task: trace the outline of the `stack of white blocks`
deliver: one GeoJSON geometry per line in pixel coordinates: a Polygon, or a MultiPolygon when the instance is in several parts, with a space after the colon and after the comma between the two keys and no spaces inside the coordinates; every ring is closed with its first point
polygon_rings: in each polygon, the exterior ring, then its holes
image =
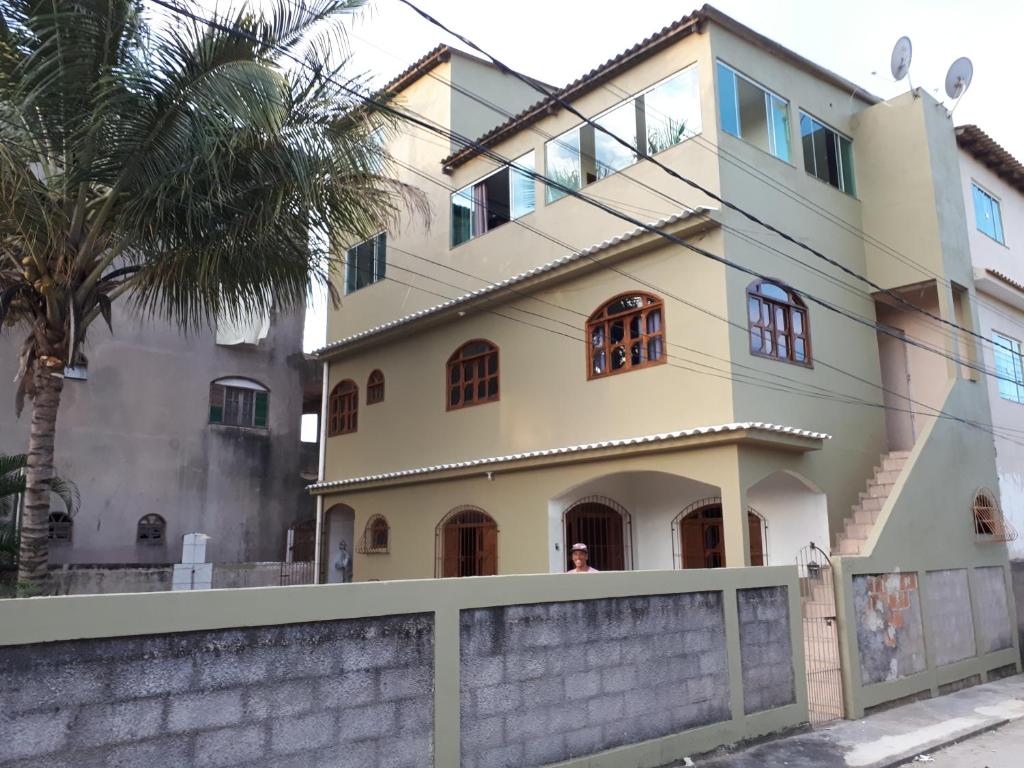
{"type": "Polygon", "coordinates": [[[213,563],[206,563],[206,543],[210,536],[200,533],[191,533],[183,536],[182,563],[174,564],[172,582],[172,591],[199,590],[212,588],[213,563]]]}

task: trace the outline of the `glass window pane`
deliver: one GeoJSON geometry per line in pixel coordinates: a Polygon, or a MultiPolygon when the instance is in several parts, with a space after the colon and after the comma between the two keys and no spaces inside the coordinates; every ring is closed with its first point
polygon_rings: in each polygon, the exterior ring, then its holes
{"type": "Polygon", "coordinates": [[[777,157],[787,162],[790,162],[790,126],[787,102],[774,96],[769,96],[770,104],[770,117],[772,129],[772,143],[771,152],[777,157]]]}
{"type": "Polygon", "coordinates": [[[618,346],[612,349],[612,369],[615,370],[621,369],[624,365],[626,360],[626,351],[622,346],[618,346]]]}
{"type": "Polygon", "coordinates": [[[611,323],[610,330],[610,338],[612,343],[616,343],[622,341],[625,335],[624,321],[620,319],[611,323]]]}
{"type": "Polygon", "coordinates": [[[661,329],[661,313],[659,309],[648,312],[646,321],[647,329],[647,333],[651,334],[659,332],[661,329]]]}
{"type": "Polygon", "coordinates": [[[512,205],[511,214],[514,220],[535,210],[535,181],[532,176],[517,169],[517,166],[532,172],[535,168],[534,153],[530,152],[514,162],[510,178],[512,205]]]}
{"type": "Polygon", "coordinates": [[[635,315],[630,318],[630,338],[632,339],[636,338],[640,336],[640,325],[641,319],[639,315],[635,315]]]}
{"type": "Polygon", "coordinates": [[[751,340],[751,349],[756,352],[761,351],[762,344],[761,343],[761,331],[757,328],[753,328],[750,330],[751,340]]]}
{"type": "Polygon", "coordinates": [[[600,325],[595,327],[592,331],[591,340],[592,346],[599,347],[603,345],[604,341],[604,326],[600,325]]]}
{"type": "Polygon", "coordinates": [[[595,352],[593,359],[592,370],[594,374],[600,374],[605,372],[606,368],[606,353],[603,349],[595,352]]]}
{"type": "Polygon", "coordinates": [[[486,209],[486,214],[483,220],[484,224],[482,231],[489,231],[494,229],[510,220],[510,191],[509,170],[507,167],[493,174],[475,185],[474,192],[477,196],[477,204],[483,203],[486,209]]]}
{"type": "Polygon", "coordinates": [[[803,335],[803,312],[798,310],[793,310],[791,313],[793,329],[793,332],[798,335],[803,335]]]}
{"type": "MultiPolygon", "coordinates": [[[[637,159],[636,153],[628,149],[605,132],[594,130],[594,140],[595,174],[597,179],[605,178],[615,172],[635,163],[637,159]]],[[[631,147],[636,148],[636,105],[631,99],[594,122],[629,143],[631,147]]]]}
{"type": "Polygon", "coordinates": [[[648,360],[652,361],[661,359],[663,351],[663,338],[658,336],[648,339],[647,350],[648,360]]]}
{"type": "Polygon", "coordinates": [[[497,378],[492,378],[488,380],[487,387],[488,397],[493,397],[497,396],[498,386],[498,382],[497,378]]]}
{"type": "Polygon", "coordinates": [[[472,187],[468,187],[451,195],[451,211],[452,243],[453,247],[472,238],[472,223],[474,216],[474,210],[472,194],[472,187]]]}
{"type": "Polygon", "coordinates": [[[772,283],[764,282],[758,286],[758,292],[766,297],[786,302],[790,300],[788,292],[781,287],[772,283]]]}
{"type": "MultiPolygon", "coordinates": [[[[699,133],[702,129],[700,107],[698,68],[694,67],[683,72],[644,95],[644,108],[647,148],[647,153],[652,155],[677,144],[683,140],[699,133]]],[[[720,95],[721,91],[722,70],[720,65],[720,95]]],[[[726,119],[723,112],[723,128],[726,119]]],[[[730,104],[735,105],[734,96],[730,104]]]]}
{"type": "Polygon", "coordinates": [[[816,159],[814,148],[814,121],[805,114],[800,114],[800,128],[804,159],[805,169],[811,175],[817,176],[816,159]]]}
{"type": "Polygon", "coordinates": [[[748,319],[750,323],[757,323],[760,318],[760,304],[759,300],[753,297],[748,297],[748,319]]]}
{"type": "Polygon", "coordinates": [[[994,234],[994,238],[1001,243],[1005,243],[1001,218],[1000,205],[998,201],[993,199],[991,202],[992,206],[992,213],[994,234]]]}
{"type": "Polygon", "coordinates": [[[639,342],[634,342],[631,346],[631,365],[639,365],[642,361],[642,344],[639,342]]]}
{"type": "Polygon", "coordinates": [[[836,188],[840,188],[839,158],[838,147],[838,135],[827,129],[823,128],[825,139],[827,170],[827,178],[823,179],[836,188]]]}
{"type": "Polygon", "coordinates": [[[843,191],[851,195],[856,195],[856,189],[853,163],[852,142],[844,137],[839,136],[840,151],[840,155],[842,170],[843,191]]]}
{"type": "Polygon", "coordinates": [[[739,106],[740,136],[746,141],[767,152],[771,152],[768,130],[768,122],[767,101],[769,97],[760,87],[741,77],[737,77],[737,95],[739,106]]]}
{"type": "Polygon", "coordinates": [[[806,362],[806,352],[805,341],[800,338],[796,338],[793,343],[794,347],[794,359],[798,362],[806,362]]]}
{"type": "Polygon", "coordinates": [[[732,71],[719,62],[717,66],[717,79],[719,112],[722,130],[736,137],[740,137],[739,116],[737,105],[736,76],[732,71]]]}
{"type": "MultiPolygon", "coordinates": [[[[553,180],[566,187],[575,190],[581,188],[580,134],[577,128],[548,142],[545,147],[546,159],[546,175],[553,180]]],[[[548,203],[562,198],[567,193],[550,186],[546,186],[546,197],[548,203]]]]}

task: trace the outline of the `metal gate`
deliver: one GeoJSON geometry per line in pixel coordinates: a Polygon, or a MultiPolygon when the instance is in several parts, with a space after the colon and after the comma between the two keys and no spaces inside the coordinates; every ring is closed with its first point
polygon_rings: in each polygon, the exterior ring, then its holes
{"type": "Polygon", "coordinates": [[[839,627],[836,612],[832,566],[827,554],[812,542],[799,551],[796,559],[799,576],[810,724],[819,725],[844,717],[842,678],[838,638],[839,627]]]}
{"type": "Polygon", "coordinates": [[[279,582],[281,586],[313,584],[314,571],[314,561],[296,561],[294,562],[282,562],[280,568],[280,580],[279,582]]]}

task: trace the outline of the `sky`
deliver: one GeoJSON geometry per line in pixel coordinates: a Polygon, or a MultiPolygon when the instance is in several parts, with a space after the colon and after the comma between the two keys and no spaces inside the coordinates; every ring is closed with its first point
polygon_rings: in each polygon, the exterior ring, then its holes
{"type": "MultiPolygon", "coordinates": [[[[744,24],[884,99],[909,90],[908,81],[894,82],[890,74],[890,53],[898,37],[910,36],[914,54],[909,76],[915,86],[953,107],[942,90],[947,70],[954,60],[965,55],[973,61],[974,77],[970,88],[955,107],[954,124],[975,123],[1018,159],[1024,160],[1024,134],[1019,125],[1024,116],[1015,76],[1022,71],[1019,32],[1024,25],[1024,4],[1018,0],[974,2],[943,0],[863,0],[855,4],[816,0],[716,0],[715,7],[744,24]]],[[[560,87],[700,6],[676,0],[633,0],[629,3],[596,3],[592,0],[521,0],[505,3],[458,0],[414,0],[419,6],[517,70],[560,87]]],[[[442,41],[464,48],[397,0],[372,0],[350,25],[353,71],[371,73],[381,85],[442,41]]],[[[307,316],[306,349],[323,344],[325,317],[320,301],[307,316]]],[[[219,0],[196,0],[202,6],[213,7],[219,0]]]]}

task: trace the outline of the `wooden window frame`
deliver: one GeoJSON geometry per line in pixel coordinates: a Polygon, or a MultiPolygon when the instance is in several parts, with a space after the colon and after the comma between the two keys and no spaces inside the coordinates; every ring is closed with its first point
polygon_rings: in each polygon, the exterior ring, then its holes
{"type": "Polygon", "coordinates": [[[744,303],[744,310],[748,323],[747,337],[750,354],[762,358],[779,361],[807,368],[813,368],[813,360],[809,314],[806,306],[793,289],[780,281],[758,279],[748,285],[744,303]],[[773,352],[763,352],[764,332],[771,334],[773,349],[778,349],[778,335],[786,336],[787,355],[783,357],[773,352]],[[752,299],[769,308],[769,320],[766,325],[763,321],[763,312],[759,312],[758,321],[752,320],[750,314],[750,303],[752,299]],[[790,300],[784,301],[759,293],[759,288],[765,284],[774,286],[786,293],[790,300]],[[805,361],[797,360],[793,358],[796,338],[804,341],[805,361]],[[794,311],[801,312],[803,331],[800,335],[793,332],[792,316],[794,311]],[[777,319],[776,310],[781,310],[784,315],[787,330],[781,335],[777,329],[777,319]],[[753,332],[757,329],[762,341],[762,350],[754,349],[753,332]]]}
{"type": "Polygon", "coordinates": [[[166,521],[160,514],[150,513],[140,518],[137,524],[137,534],[136,541],[138,545],[153,546],[163,546],[166,542],[166,521]],[[159,534],[154,537],[154,533],[159,534]]]}
{"type": "Polygon", "coordinates": [[[500,350],[496,344],[486,339],[473,339],[461,345],[449,358],[446,365],[444,392],[447,411],[459,410],[500,400],[500,350]],[[494,383],[494,395],[488,394],[482,399],[475,397],[468,402],[464,400],[464,393],[467,383],[471,384],[473,393],[477,392],[479,384],[483,381],[486,392],[492,379],[494,383]],[[452,371],[458,369],[459,375],[458,385],[459,401],[453,405],[451,396],[453,388],[452,371]],[[464,350],[476,344],[484,344],[490,347],[486,351],[463,357],[464,350]],[[471,364],[473,368],[469,379],[463,378],[462,372],[467,364],[471,364]],[[484,360],[484,375],[480,376],[476,369],[476,364],[484,360]],[[490,371],[489,360],[494,357],[494,372],[490,371]]]}
{"type": "Polygon", "coordinates": [[[380,514],[374,514],[367,520],[361,540],[357,548],[359,554],[388,554],[390,542],[390,527],[385,517],[380,514]],[[383,532],[383,543],[379,543],[376,534],[383,532]]]}
{"type": "Polygon", "coordinates": [[[366,401],[367,405],[377,404],[384,401],[385,397],[385,379],[381,369],[376,369],[370,373],[367,382],[367,392],[366,401]]]}
{"type": "Polygon", "coordinates": [[[358,416],[359,392],[357,383],[350,379],[343,379],[331,391],[329,398],[328,417],[328,437],[358,432],[358,416]]]}
{"type": "Polygon", "coordinates": [[[601,379],[611,376],[664,364],[667,362],[667,333],[664,301],[658,296],[642,291],[631,291],[621,293],[604,302],[588,319],[585,338],[585,361],[588,380],[601,379]],[[611,341],[610,326],[621,320],[625,331],[634,315],[640,319],[640,337],[627,339],[623,336],[623,344],[615,344],[611,341]],[[619,369],[611,368],[611,355],[614,348],[620,346],[626,348],[638,341],[641,345],[641,362],[634,364],[628,353],[626,361],[619,369]],[[608,314],[608,308],[617,302],[630,297],[642,297],[645,302],[643,306],[608,314]],[[648,342],[657,338],[661,338],[661,356],[654,360],[648,359],[648,342]],[[660,312],[660,330],[654,333],[647,333],[647,318],[654,311],[660,312]],[[594,356],[597,351],[604,352],[607,370],[598,373],[594,371],[594,356]],[[594,343],[594,332],[600,328],[604,336],[600,349],[594,343]]]}

